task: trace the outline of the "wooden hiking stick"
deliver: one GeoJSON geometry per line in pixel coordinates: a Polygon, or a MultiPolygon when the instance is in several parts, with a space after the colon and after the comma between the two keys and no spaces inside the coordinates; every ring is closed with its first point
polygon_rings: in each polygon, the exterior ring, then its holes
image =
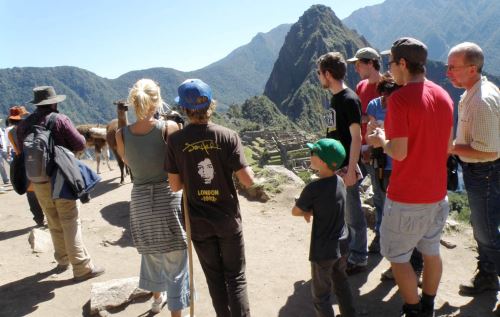
{"type": "Polygon", "coordinates": [[[193,264],[192,247],[191,234],[191,230],[189,212],[187,199],[187,195],[186,184],[184,187],[183,194],[184,216],[186,229],[187,241],[188,251],[189,273],[189,277],[190,299],[190,317],[194,317],[195,304],[194,303],[194,283],[193,264]]]}

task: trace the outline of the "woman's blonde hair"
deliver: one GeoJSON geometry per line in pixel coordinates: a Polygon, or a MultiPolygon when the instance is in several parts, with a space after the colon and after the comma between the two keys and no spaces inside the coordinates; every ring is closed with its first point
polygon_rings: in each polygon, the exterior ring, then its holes
{"type": "Polygon", "coordinates": [[[157,83],[150,79],[139,79],[129,91],[128,102],[134,106],[135,111],[137,119],[144,119],[152,115],[159,109],[163,102],[161,97],[160,88],[157,83]]]}

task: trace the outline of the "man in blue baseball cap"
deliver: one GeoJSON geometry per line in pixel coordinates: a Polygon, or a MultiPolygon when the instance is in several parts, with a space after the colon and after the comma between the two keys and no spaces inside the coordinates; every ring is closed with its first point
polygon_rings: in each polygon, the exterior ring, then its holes
{"type": "Polygon", "coordinates": [[[166,167],[171,189],[177,191],[183,189],[187,198],[191,229],[191,238],[206,278],[216,315],[220,317],[250,316],[245,269],[245,259],[241,217],[237,193],[232,177],[233,173],[245,188],[254,185],[253,172],[246,162],[240,138],[236,132],[211,122],[210,119],[216,108],[216,103],[212,96],[212,89],[200,79],[188,79],[179,86],[176,102],[183,110],[189,119],[189,124],[182,130],[177,131],[168,137],[166,167]]]}

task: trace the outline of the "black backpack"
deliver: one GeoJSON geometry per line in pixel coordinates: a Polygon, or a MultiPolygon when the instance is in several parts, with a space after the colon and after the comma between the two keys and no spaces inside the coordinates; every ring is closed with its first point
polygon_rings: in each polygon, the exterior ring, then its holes
{"type": "Polygon", "coordinates": [[[29,180],[34,183],[44,183],[50,181],[50,177],[54,168],[54,143],[52,135],[52,130],[56,120],[57,113],[52,113],[47,116],[47,121],[45,125],[31,125],[27,134],[23,142],[23,151],[26,174],[29,180]]]}

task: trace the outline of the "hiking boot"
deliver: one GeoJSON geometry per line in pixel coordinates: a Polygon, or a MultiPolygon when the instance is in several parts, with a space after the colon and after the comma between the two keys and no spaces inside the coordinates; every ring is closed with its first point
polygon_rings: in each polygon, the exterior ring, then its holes
{"type": "Polygon", "coordinates": [[[380,236],[378,235],[376,235],[372,241],[368,248],[368,250],[370,253],[374,253],[379,254],[380,252],[380,236]]]}
{"type": "Polygon", "coordinates": [[[389,267],[388,269],[384,271],[381,275],[381,280],[394,280],[394,276],[392,270],[393,269],[389,267]]]}
{"type": "Polygon", "coordinates": [[[153,302],[151,306],[151,312],[156,314],[159,313],[165,304],[167,300],[167,297],[166,292],[161,292],[159,297],[155,299],[153,299],[153,302]]]}
{"type": "Polygon", "coordinates": [[[346,274],[350,276],[351,275],[357,274],[363,272],[367,269],[367,265],[356,264],[348,262],[347,261],[346,274]]]}
{"type": "Polygon", "coordinates": [[[96,277],[101,275],[105,273],[105,269],[100,267],[94,267],[90,272],[84,275],[80,276],[75,276],[73,279],[74,282],[80,282],[96,277]]]}
{"type": "Polygon", "coordinates": [[[473,295],[481,293],[488,290],[497,291],[500,289],[497,273],[488,273],[478,270],[476,274],[470,281],[466,283],[460,284],[459,288],[461,294],[466,295],[473,295]]]}

